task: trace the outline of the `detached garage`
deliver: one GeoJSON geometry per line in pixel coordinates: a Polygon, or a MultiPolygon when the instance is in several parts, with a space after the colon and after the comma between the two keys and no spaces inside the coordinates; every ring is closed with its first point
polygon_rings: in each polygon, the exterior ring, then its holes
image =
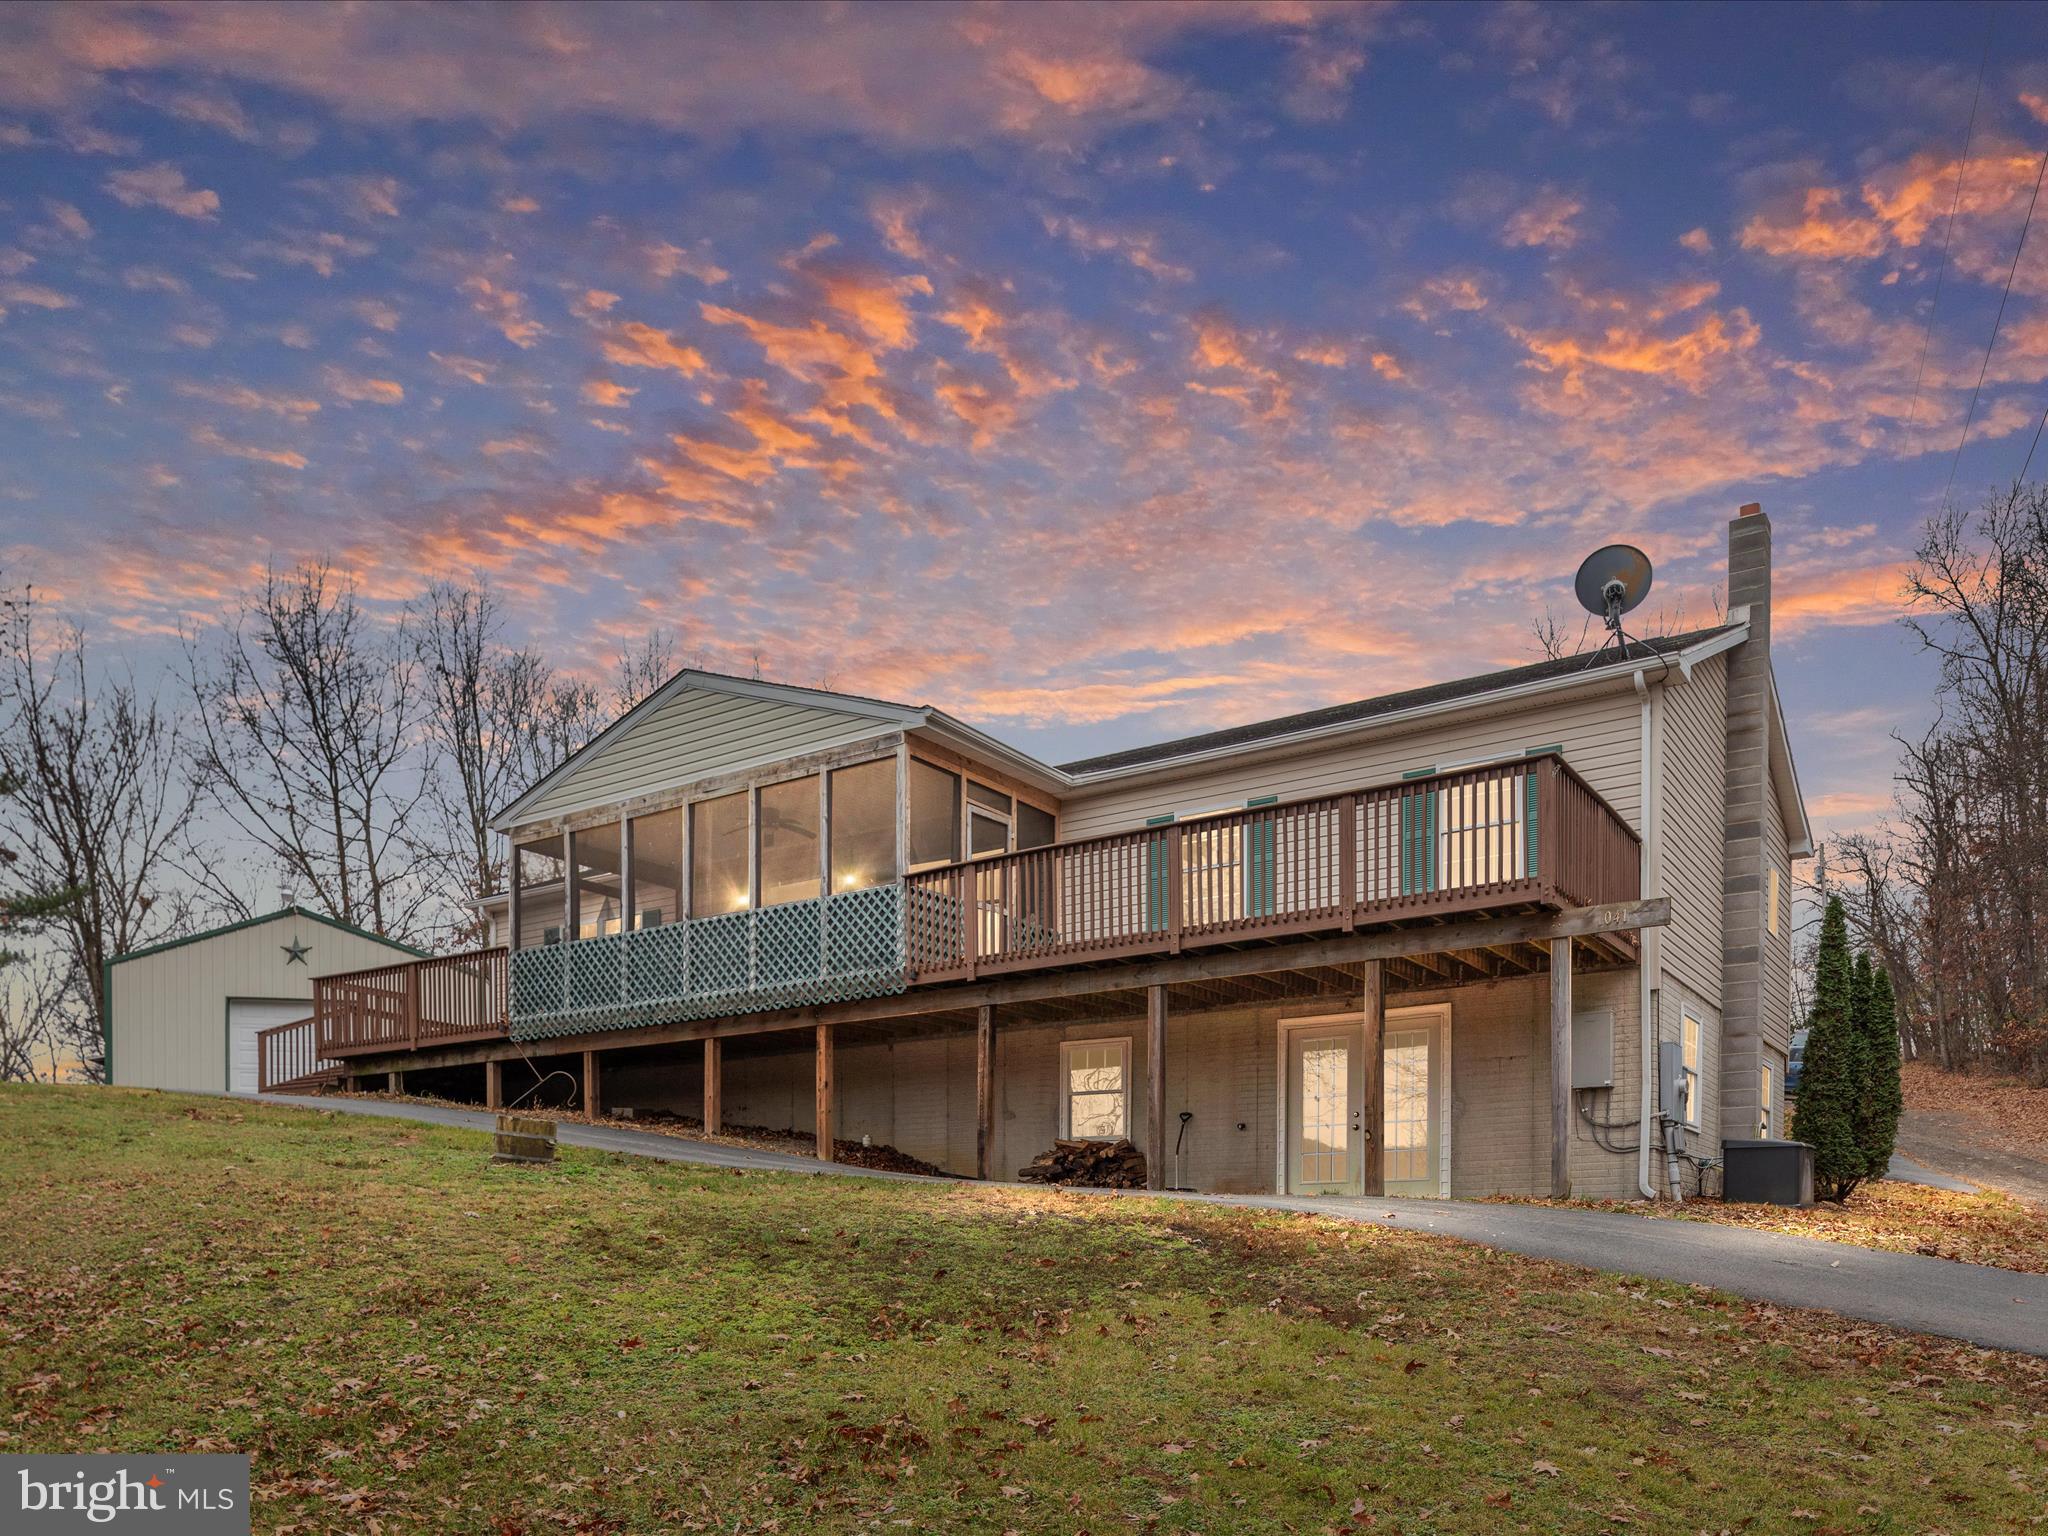
{"type": "Polygon", "coordinates": [[[256,1035],[263,1029],[311,1016],[314,978],[416,959],[424,952],[293,905],[276,912],[120,956],[107,965],[107,1049],[110,1080],[117,1084],[189,1091],[257,1092],[256,1035]]]}

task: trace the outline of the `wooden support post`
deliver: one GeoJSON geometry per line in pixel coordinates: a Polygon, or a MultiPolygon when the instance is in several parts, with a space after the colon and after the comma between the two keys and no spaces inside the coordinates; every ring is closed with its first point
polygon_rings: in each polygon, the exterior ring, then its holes
{"type": "Polygon", "coordinates": [[[1383,962],[1375,960],[1363,965],[1362,1085],[1364,1145],[1363,1150],[1362,1191],[1369,1198],[1384,1194],[1384,1127],[1383,1049],[1386,1004],[1383,962]]]}
{"type": "Polygon", "coordinates": [[[387,1091],[395,1095],[403,1094],[405,1090],[405,1073],[401,1071],[392,1071],[388,1075],[387,1091]]]}
{"type": "Polygon", "coordinates": [[[721,1134],[722,1127],[722,1040],[716,1037],[706,1037],[703,1042],[703,1085],[704,1101],[703,1110],[704,1132],[709,1135],[721,1134]]]}
{"type": "Polygon", "coordinates": [[[1567,937],[1550,940],[1551,1192],[1554,1198],[1563,1199],[1570,1195],[1569,1159],[1571,1119],[1572,938],[1567,937]]]}
{"type": "Polygon", "coordinates": [[[1153,985],[1147,989],[1147,1058],[1146,1133],[1145,1146],[1147,1189],[1165,1189],[1166,1042],[1167,990],[1164,985],[1153,985]]]}
{"type": "Polygon", "coordinates": [[[993,1062],[994,1054],[993,1027],[994,1008],[990,1005],[982,1005],[977,1012],[977,1056],[976,1060],[977,1120],[976,1178],[986,1180],[992,1177],[994,1122],[993,1062]]]}
{"type": "Polygon", "coordinates": [[[833,1026],[820,1024],[815,1027],[816,1051],[815,1109],[816,1127],[816,1154],[820,1161],[832,1162],[834,1147],[833,1026]]]}
{"type": "Polygon", "coordinates": [[[485,1091],[486,1109],[497,1110],[503,1108],[503,1067],[501,1061],[495,1059],[485,1062],[485,1091]]]}
{"type": "Polygon", "coordinates": [[[585,1114],[595,1118],[603,1113],[600,1074],[599,1052],[588,1050],[582,1053],[583,1107],[585,1114]]]}

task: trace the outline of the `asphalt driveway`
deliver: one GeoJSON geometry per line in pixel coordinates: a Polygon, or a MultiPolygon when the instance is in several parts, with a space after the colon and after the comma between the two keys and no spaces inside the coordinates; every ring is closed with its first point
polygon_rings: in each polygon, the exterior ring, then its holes
{"type": "MultiPolygon", "coordinates": [[[[1314,1213],[1457,1238],[1495,1248],[1597,1270],[1699,1284],[1781,1306],[1815,1309],[1988,1347],[2048,1357],[2048,1277],[1704,1222],[1647,1218],[1624,1213],[1464,1201],[1178,1194],[1162,1198],[1314,1213]]],[[[646,1132],[563,1121],[557,1135],[563,1144],[690,1164],[826,1176],[913,1179],[917,1176],[818,1163],[813,1159],[646,1132]]],[[[269,1096],[267,1103],[490,1130],[490,1112],[370,1099],[269,1096]]]]}

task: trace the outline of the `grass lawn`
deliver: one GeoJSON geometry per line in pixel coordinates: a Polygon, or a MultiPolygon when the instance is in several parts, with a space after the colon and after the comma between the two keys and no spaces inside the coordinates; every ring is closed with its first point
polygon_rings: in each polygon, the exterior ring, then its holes
{"type": "Polygon", "coordinates": [[[1887,1180],[1861,1185],[1844,1204],[1821,1202],[1808,1209],[1696,1199],[1677,1205],[1666,1202],[1516,1200],[1512,1202],[1612,1210],[1648,1218],[1679,1219],[1727,1224],[2036,1273],[2048,1273],[2048,1212],[1993,1189],[1962,1193],[1887,1180]]]}
{"type": "Polygon", "coordinates": [[[134,1091],[0,1087],[7,1242],[0,1252],[0,1362],[6,1450],[246,1450],[254,1453],[257,1530],[362,1532],[937,1531],[1977,1531],[2019,1529],[2048,1516],[2048,1371],[2041,1363],[1748,1304],[1674,1285],[1623,1281],[1424,1236],[1273,1213],[945,1185],[711,1172],[574,1150],[553,1170],[492,1167],[479,1133],[134,1091]]]}

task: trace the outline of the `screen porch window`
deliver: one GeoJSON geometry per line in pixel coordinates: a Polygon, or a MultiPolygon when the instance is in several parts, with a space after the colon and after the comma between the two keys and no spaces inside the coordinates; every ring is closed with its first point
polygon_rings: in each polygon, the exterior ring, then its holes
{"type": "Polygon", "coordinates": [[[1061,1049],[1062,1106],[1060,1135],[1067,1140],[1117,1140],[1128,1136],[1129,1116],[1128,1092],[1130,1043],[1128,1039],[1062,1042],[1061,1049]]]}
{"type": "Polygon", "coordinates": [[[690,807],[691,877],[692,916],[708,916],[746,910],[750,904],[748,794],[740,792],[710,800],[694,802],[690,807]]]}
{"type": "Polygon", "coordinates": [[[909,859],[912,869],[959,861],[961,854],[961,781],[959,776],[913,757],[909,769],[909,859]]]}
{"type": "Polygon", "coordinates": [[[683,811],[676,809],[634,818],[630,824],[632,889],[630,926],[636,929],[655,928],[679,919],[682,909],[683,853],[683,811]]]}
{"type": "Polygon", "coordinates": [[[969,858],[1005,853],[1011,850],[1015,806],[1011,796],[969,779],[966,785],[968,853],[969,858]]]}
{"type": "Polygon", "coordinates": [[[513,847],[513,878],[520,892],[520,932],[514,936],[514,948],[527,948],[560,942],[563,913],[563,884],[566,872],[562,839],[558,836],[513,847]]]}
{"type": "Polygon", "coordinates": [[[820,780],[812,775],[760,788],[758,795],[760,899],[763,906],[817,898],[820,894],[820,780]]]}
{"type": "Polygon", "coordinates": [[[834,770],[830,776],[830,808],[829,831],[832,891],[841,892],[888,884],[896,877],[896,760],[883,759],[834,770]]]}
{"type": "Polygon", "coordinates": [[[1697,1129],[1702,1121],[1701,1086],[1701,1073],[1703,1050],[1703,1030],[1698,1020],[1687,1014],[1682,1016],[1682,1072],[1685,1095],[1685,1123],[1697,1129]]]}
{"type": "Polygon", "coordinates": [[[615,935],[623,930],[622,846],[620,822],[573,830],[570,841],[575,867],[575,893],[574,938],[585,939],[615,935]]]}

